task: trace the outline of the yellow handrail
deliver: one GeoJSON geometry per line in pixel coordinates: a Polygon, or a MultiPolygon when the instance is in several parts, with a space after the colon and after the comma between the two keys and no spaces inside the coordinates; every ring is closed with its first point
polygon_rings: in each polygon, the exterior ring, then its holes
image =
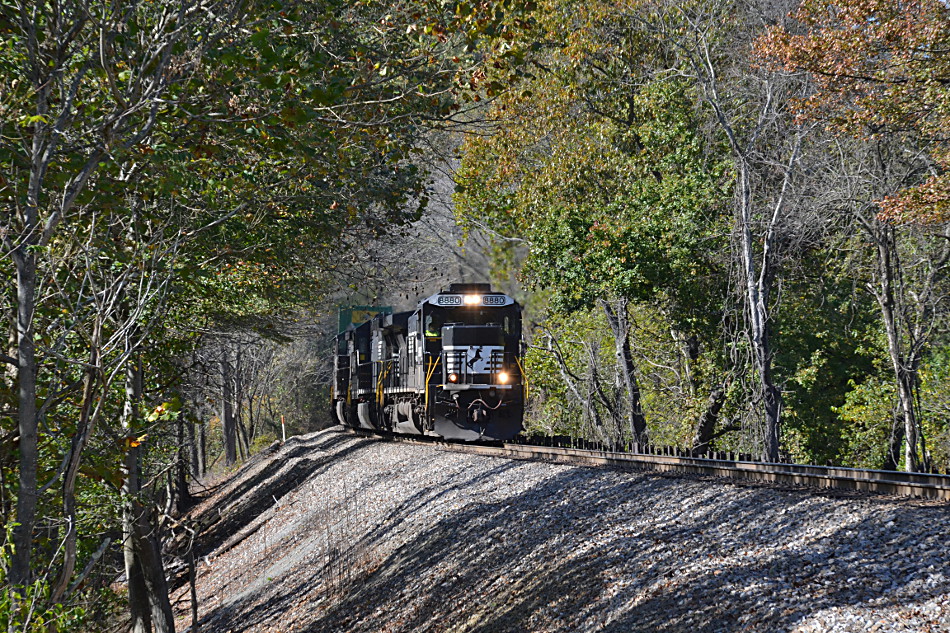
{"type": "Polygon", "coordinates": [[[391,368],[386,366],[386,361],[379,361],[383,366],[383,371],[381,371],[377,384],[377,402],[378,406],[382,407],[384,398],[383,389],[383,382],[388,374],[390,369],[391,368]]]}
{"type": "Polygon", "coordinates": [[[426,373],[424,393],[425,401],[425,410],[428,415],[428,407],[429,401],[428,397],[429,389],[429,381],[434,373],[436,368],[441,360],[441,355],[436,358],[436,359],[430,366],[426,373]]]}
{"type": "Polygon", "coordinates": [[[515,359],[520,371],[524,391],[523,396],[523,400],[526,402],[528,398],[528,381],[523,367],[520,359],[516,354],[515,359]]]}

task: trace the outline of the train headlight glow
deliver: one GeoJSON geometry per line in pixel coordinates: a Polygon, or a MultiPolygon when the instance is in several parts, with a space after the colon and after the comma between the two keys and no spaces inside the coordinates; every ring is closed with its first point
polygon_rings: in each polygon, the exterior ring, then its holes
{"type": "Polygon", "coordinates": [[[463,299],[465,305],[479,305],[482,301],[482,297],[479,295],[465,295],[463,299]]]}
{"type": "Polygon", "coordinates": [[[507,384],[508,380],[509,380],[509,376],[507,372],[502,371],[498,373],[497,378],[498,378],[498,382],[502,384],[507,384]]]}
{"type": "Polygon", "coordinates": [[[457,382],[458,378],[457,374],[453,373],[450,373],[448,377],[449,382],[453,382],[453,383],[457,382]]]}

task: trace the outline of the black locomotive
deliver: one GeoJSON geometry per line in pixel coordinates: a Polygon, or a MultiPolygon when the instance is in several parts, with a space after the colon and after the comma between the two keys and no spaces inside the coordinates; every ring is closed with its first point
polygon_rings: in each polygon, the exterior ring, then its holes
{"type": "Polygon", "coordinates": [[[456,284],[421,301],[415,311],[378,315],[363,324],[352,326],[337,336],[333,401],[335,418],[346,426],[467,441],[513,439],[523,428],[524,384],[521,360],[521,306],[509,296],[492,291],[489,284],[456,284]]]}

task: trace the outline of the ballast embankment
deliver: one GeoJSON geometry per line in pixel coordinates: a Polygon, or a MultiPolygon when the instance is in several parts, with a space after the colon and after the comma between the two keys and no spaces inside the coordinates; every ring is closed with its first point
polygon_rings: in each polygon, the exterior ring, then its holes
{"type": "MultiPolygon", "coordinates": [[[[218,487],[191,514],[191,524],[199,526],[197,591],[202,631],[359,632],[672,631],[950,631],[950,525],[947,504],[882,497],[828,496],[805,490],[738,485],[715,479],[673,476],[504,459],[357,437],[330,430],[274,446],[218,487]]],[[[180,609],[179,632],[190,624],[187,585],[174,595],[180,609]]]]}

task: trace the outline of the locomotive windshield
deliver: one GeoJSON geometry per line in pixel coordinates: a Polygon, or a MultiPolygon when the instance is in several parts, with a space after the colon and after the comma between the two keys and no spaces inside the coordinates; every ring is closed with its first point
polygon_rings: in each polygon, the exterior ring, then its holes
{"type": "Polygon", "coordinates": [[[426,332],[438,332],[442,325],[450,323],[462,323],[468,325],[487,325],[491,324],[500,325],[506,334],[517,333],[511,331],[512,316],[513,310],[509,308],[452,308],[448,309],[442,308],[435,308],[426,318],[426,332]]]}
{"type": "Polygon", "coordinates": [[[483,325],[449,324],[443,328],[443,346],[450,346],[503,345],[502,333],[499,324],[483,325]]]}

